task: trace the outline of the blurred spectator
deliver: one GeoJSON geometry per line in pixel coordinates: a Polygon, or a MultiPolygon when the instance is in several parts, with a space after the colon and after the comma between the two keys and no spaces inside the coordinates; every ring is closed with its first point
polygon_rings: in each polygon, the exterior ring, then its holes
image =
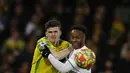
{"type": "MultiPolygon", "coordinates": [[[[9,15],[10,13],[9,19],[15,18],[16,20],[17,18],[17,21],[21,21],[21,19],[19,19],[23,16],[21,16],[23,12],[24,9],[22,4],[20,3],[21,4],[17,3],[19,4],[13,4],[12,8],[9,9],[11,9],[9,15]]],[[[19,22],[19,23],[20,23],[21,22],[19,22]]]]}
{"type": "Polygon", "coordinates": [[[23,62],[20,67],[18,73],[29,73],[30,72],[29,67],[30,69],[28,62],[23,62]]]}
{"type": "Polygon", "coordinates": [[[23,9],[22,4],[17,4],[15,8],[15,13],[13,13],[17,15],[15,16],[20,16],[23,11],[23,9]]]}
{"type": "Polygon", "coordinates": [[[0,41],[0,47],[2,47],[3,43],[4,40],[7,34],[7,30],[6,32],[8,25],[7,27],[8,20],[7,19],[9,11],[8,4],[4,1],[6,0],[0,0],[0,38],[1,36],[0,41]]]}
{"type": "Polygon", "coordinates": [[[112,45],[115,45],[117,40],[118,39],[122,36],[125,31],[125,27],[123,22],[122,21],[121,17],[116,17],[112,25],[111,31],[110,34],[109,42],[108,43],[112,45]]]}
{"type": "Polygon", "coordinates": [[[27,71],[30,71],[30,68],[31,68],[32,58],[33,58],[33,52],[34,52],[35,46],[36,45],[36,39],[34,37],[30,37],[30,39],[27,41],[26,46],[23,52],[20,53],[20,55],[19,55],[15,58],[14,67],[15,67],[17,73],[27,73],[27,71]],[[27,70],[25,69],[27,67],[28,69],[27,70]],[[26,65],[27,65],[27,66],[26,65]],[[26,66],[26,67],[25,66],[26,66]]]}
{"type": "Polygon", "coordinates": [[[98,44],[103,33],[102,28],[103,19],[105,11],[105,10],[104,6],[100,6],[98,7],[97,8],[95,13],[94,20],[95,22],[92,36],[92,40],[96,43],[98,44]]]}
{"type": "MultiPolygon", "coordinates": [[[[42,14],[43,16],[43,17],[47,18],[41,21],[47,20],[45,22],[49,20],[51,18],[55,16],[56,16],[55,13],[55,9],[57,2],[57,0],[53,1],[55,0],[40,0],[40,3],[35,6],[39,8],[37,9],[41,9],[38,11],[43,11],[41,13],[44,13],[42,14]]],[[[44,24],[44,23],[43,22],[43,24],[44,24]]]]}
{"type": "Polygon", "coordinates": [[[102,34],[101,24],[97,22],[96,23],[94,27],[94,31],[92,36],[92,40],[96,43],[98,44],[100,40],[100,38],[102,34]]]}
{"type": "MultiPolygon", "coordinates": [[[[16,19],[17,23],[17,26],[21,25],[23,19],[21,18],[23,18],[22,14],[23,12],[23,8],[22,4],[16,4],[14,11],[14,16],[12,16],[16,19]]],[[[20,27],[19,26],[19,28],[20,28],[20,27]]]]}
{"type": "Polygon", "coordinates": [[[80,14],[76,14],[74,20],[74,24],[78,25],[79,24],[80,25],[84,23],[84,15],[80,14]]]}
{"type": "Polygon", "coordinates": [[[123,59],[118,60],[118,62],[116,68],[116,73],[130,73],[130,68],[129,70],[130,66],[130,49],[126,51],[126,54],[123,59]]]}
{"type": "Polygon", "coordinates": [[[40,4],[36,4],[35,9],[35,14],[40,20],[43,16],[43,13],[42,8],[40,4]]]}
{"type": "Polygon", "coordinates": [[[84,0],[77,0],[76,3],[76,10],[74,20],[74,24],[84,24],[85,22],[85,17],[88,16],[89,12],[89,10],[87,2],[84,0]]]}
{"type": "Polygon", "coordinates": [[[113,69],[112,71],[113,67],[113,64],[111,60],[106,60],[105,65],[105,73],[113,73],[113,69]]]}
{"type": "Polygon", "coordinates": [[[39,23],[40,19],[35,15],[33,15],[31,19],[28,23],[25,28],[25,36],[29,38],[30,35],[41,36],[42,33],[39,27],[40,26],[39,23]]]}
{"type": "Polygon", "coordinates": [[[89,14],[89,10],[87,1],[85,0],[77,0],[76,5],[77,3],[76,8],[76,14],[80,14],[87,15],[89,14]]]}
{"type": "Polygon", "coordinates": [[[2,54],[3,55],[4,55],[9,52],[11,52],[16,56],[20,54],[20,52],[22,52],[24,48],[25,44],[23,40],[22,40],[18,31],[16,30],[12,30],[10,34],[12,35],[6,40],[5,41],[3,45],[2,54]]]}
{"type": "Polygon", "coordinates": [[[121,50],[120,56],[122,60],[123,59],[126,57],[127,53],[128,50],[129,52],[130,48],[130,31],[127,36],[127,40],[126,38],[127,42],[125,42],[121,50]]]}
{"type": "Polygon", "coordinates": [[[11,53],[8,53],[2,57],[4,58],[1,66],[0,67],[0,72],[3,73],[13,73],[14,71],[14,69],[13,64],[15,59],[14,55],[10,52],[11,53]]]}
{"type": "Polygon", "coordinates": [[[95,16],[94,20],[95,18],[95,21],[100,23],[104,20],[103,19],[105,12],[105,7],[104,6],[100,6],[96,8],[95,16]]]}
{"type": "Polygon", "coordinates": [[[9,4],[5,1],[7,0],[0,0],[3,1],[1,6],[0,7],[0,15],[1,21],[3,24],[7,24],[7,19],[9,11],[9,4]],[[2,15],[1,16],[1,14],[2,14],[2,15]]]}
{"type": "Polygon", "coordinates": [[[57,4],[56,5],[55,10],[57,15],[60,16],[63,14],[64,7],[62,1],[63,0],[59,0],[57,4]]]}
{"type": "Polygon", "coordinates": [[[94,28],[92,28],[92,32],[91,35],[92,33],[91,40],[89,37],[89,39],[86,44],[87,44],[87,46],[91,48],[96,54],[96,64],[94,68],[93,73],[97,73],[98,70],[98,72],[103,69],[104,61],[102,58],[101,51],[101,49],[100,44],[102,40],[103,42],[105,37],[106,38],[102,29],[102,24],[105,10],[104,6],[100,6],[98,7],[97,7],[94,17],[94,28]]]}

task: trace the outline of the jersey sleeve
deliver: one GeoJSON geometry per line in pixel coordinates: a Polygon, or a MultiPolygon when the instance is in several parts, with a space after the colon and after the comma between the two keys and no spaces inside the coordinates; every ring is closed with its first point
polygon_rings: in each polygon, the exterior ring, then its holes
{"type": "Polygon", "coordinates": [[[57,60],[51,53],[48,57],[49,60],[54,67],[61,72],[66,73],[64,72],[68,72],[73,69],[75,65],[73,67],[72,65],[73,63],[70,63],[70,60],[72,61],[71,62],[75,62],[72,60],[70,59],[66,61],[67,62],[63,63],[58,60],[57,60]]]}
{"type": "Polygon", "coordinates": [[[91,73],[91,69],[84,69],[80,68],[79,71],[79,73],[91,73]]]}

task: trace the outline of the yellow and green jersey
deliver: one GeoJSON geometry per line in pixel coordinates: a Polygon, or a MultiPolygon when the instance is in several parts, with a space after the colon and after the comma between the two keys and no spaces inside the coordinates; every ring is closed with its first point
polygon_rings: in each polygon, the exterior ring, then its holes
{"type": "Polygon", "coordinates": [[[46,38],[48,37],[44,37],[40,39],[39,39],[37,43],[37,46],[36,46],[33,58],[32,65],[30,73],[58,73],[60,72],[53,67],[48,59],[43,57],[42,56],[41,52],[42,48],[41,43],[43,42],[47,44],[49,48],[54,49],[57,51],[61,51],[61,50],[69,48],[71,45],[69,42],[62,40],[60,40],[60,43],[55,46],[53,46],[51,42],[46,38]]]}

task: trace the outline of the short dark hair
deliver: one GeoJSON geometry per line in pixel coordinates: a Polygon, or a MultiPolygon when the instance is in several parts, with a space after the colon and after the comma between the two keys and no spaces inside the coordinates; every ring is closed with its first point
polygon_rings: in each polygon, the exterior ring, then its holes
{"type": "Polygon", "coordinates": [[[78,30],[84,33],[86,37],[87,35],[87,30],[85,26],[81,25],[75,25],[71,27],[70,32],[73,30],[78,30]]]}
{"type": "Polygon", "coordinates": [[[45,23],[45,28],[46,30],[51,27],[59,27],[61,30],[61,25],[60,21],[53,19],[54,20],[49,20],[49,21],[45,23]]]}

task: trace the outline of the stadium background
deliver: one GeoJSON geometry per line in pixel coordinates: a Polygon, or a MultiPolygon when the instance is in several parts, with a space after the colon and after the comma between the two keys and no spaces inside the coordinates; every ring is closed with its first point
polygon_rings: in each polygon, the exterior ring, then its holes
{"type": "Polygon", "coordinates": [[[72,25],[83,25],[87,27],[88,33],[86,45],[96,53],[97,57],[97,61],[95,65],[92,69],[92,73],[130,73],[130,69],[129,71],[130,65],[130,34],[129,30],[130,26],[130,0],[0,0],[0,59],[1,57],[0,64],[0,73],[29,73],[30,68],[33,55],[34,47],[35,49],[36,42],[40,37],[44,36],[44,24],[50,19],[57,19],[61,21],[63,34],[62,37],[63,39],[67,40],[69,29],[72,25]]]}

